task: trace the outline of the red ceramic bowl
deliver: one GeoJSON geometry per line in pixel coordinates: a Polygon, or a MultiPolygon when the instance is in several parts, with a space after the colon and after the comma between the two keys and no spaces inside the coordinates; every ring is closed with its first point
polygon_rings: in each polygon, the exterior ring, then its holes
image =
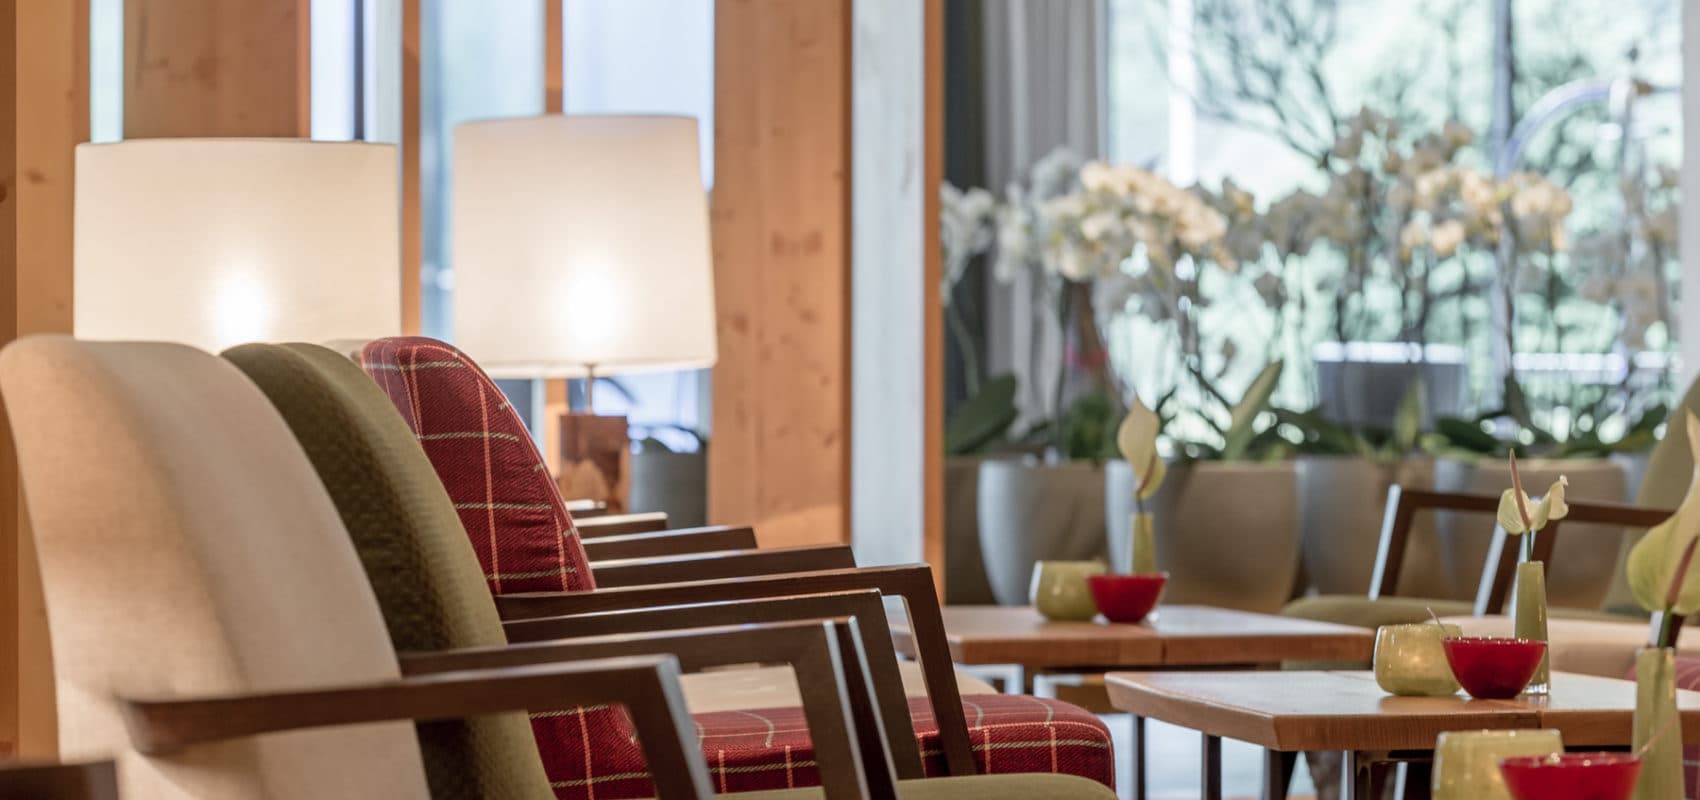
{"type": "Polygon", "coordinates": [[[1547,643],[1537,640],[1485,637],[1444,638],[1443,645],[1449,663],[1457,680],[1470,696],[1479,699],[1509,699],[1521,693],[1533,676],[1546,652],[1547,643]]]}
{"type": "Polygon", "coordinates": [[[1514,800],[1627,800],[1633,792],[1641,769],[1641,760],[1635,755],[1624,753],[1575,753],[1564,755],[1508,758],[1501,762],[1501,772],[1514,800]]]}
{"type": "Polygon", "coordinates": [[[1143,620],[1157,604],[1167,580],[1168,572],[1125,575],[1096,575],[1088,577],[1088,584],[1098,610],[1110,621],[1120,623],[1137,623],[1143,620]]]}

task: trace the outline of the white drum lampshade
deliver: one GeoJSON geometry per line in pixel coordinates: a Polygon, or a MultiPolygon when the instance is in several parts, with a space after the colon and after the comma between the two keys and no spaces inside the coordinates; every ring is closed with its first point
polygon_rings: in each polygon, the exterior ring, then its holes
{"type": "Polygon", "coordinates": [[[710,366],[717,354],[707,198],[701,180],[696,119],[676,116],[546,116],[465,123],[455,128],[452,213],[454,342],[493,374],[506,377],[563,377],[710,366]]]}
{"type": "Polygon", "coordinates": [[[94,339],[149,339],[185,343],[214,352],[245,342],[357,340],[393,335],[400,331],[399,195],[397,149],[383,144],[275,139],[196,139],[180,138],[79,145],[76,153],[74,319],[76,336],[94,339]]]}

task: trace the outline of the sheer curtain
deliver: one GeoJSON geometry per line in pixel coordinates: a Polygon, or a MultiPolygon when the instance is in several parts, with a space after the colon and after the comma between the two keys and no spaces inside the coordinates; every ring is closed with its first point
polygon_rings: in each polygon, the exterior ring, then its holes
{"type": "MultiPolygon", "coordinates": [[[[1028,166],[1053,149],[1063,145],[1086,157],[1102,156],[1106,143],[1105,46],[1108,16],[1103,0],[988,0],[981,7],[984,56],[983,111],[984,176],[986,185],[995,191],[1024,177],[1028,166]]],[[[1047,390],[1061,373],[1061,331],[1052,310],[1044,307],[1043,295],[1032,275],[1023,273],[1012,284],[989,283],[987,290],[987,374],[1014,372],[1019,380],[1020,428],[1049,416],[1053,399],[1047,390]]]]}

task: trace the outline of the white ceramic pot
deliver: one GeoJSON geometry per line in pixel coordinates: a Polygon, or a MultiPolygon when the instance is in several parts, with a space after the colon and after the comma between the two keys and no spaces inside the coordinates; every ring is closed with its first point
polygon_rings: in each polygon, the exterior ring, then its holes
{"type": "MultiPolygon", "coordinates": [[[[1580,524],[1563,522],[1553,562],[1547,567],[1548,606],[1591,609],[1601,606],[1617,573],[1625,530],[1611,526],[1580,524]]],[[[1518,461],[1525,492],[1539,498],[1560,475],[1568,476],[1567,499],[1625,502],[1627,478],[1623,465],[1609,459],[1534,459],[1518,461]]],[[[1443,569],[1450,578],[1455,596],[1474,598],[1496,523],[1490,514],[1445,513],[1438,516],[1437,525],[1443,569]]],[[[1443,459],[1436,462],[1435,486],[1443,491],[1464,491],[1498,496],[1511,486],[1508,464],[1501,459],[1472,461],[1443,459]]]]}
{"type": "MultiPolygon", "coordinates": [[[[1434,460],[1425,457],[1392,461],[1346,456],[1311,456],[1298,459],[1303,564],[1310,586],[1322,594],[1366,595],[1377,558],[1389,487],[1396,483],[1409,488],[1431,489],[1434,484],[1434,460]]],[[[1399,595],[1440,598],[1449,588],[1442,575],[1433,517],[1424,513],[1414,520],[1398,582],[1399,595]]]]}
{"type": "Polygon", "coordinates": [[[1040,561],[1082,561],[1104,556],[1104,468],[1089,462],[1042,463],[1035,460],[993,460],[980,463],[977,506],[980,542],[986,577],[999,605],[1027,605],[1034,565],[1040,561]]]}
{"type": "MultiPolygon", "coordinates": [[[[1300,562],[1298,480],[1295,462],[1271,463],[1196,462],[1172,465],[1158,493],[1147,502],[1154,519],[1158,569],[1170,573],[1163,600],[1170,604],[1199,604],[1275,613],[1293,597],[1300,562]]],[[[1124,461],[1114,461],[1106,469],[1105,513],[1113,564],[1125,562],[1132,521],[1134,480],[1132,468],[1124,461]]]]}

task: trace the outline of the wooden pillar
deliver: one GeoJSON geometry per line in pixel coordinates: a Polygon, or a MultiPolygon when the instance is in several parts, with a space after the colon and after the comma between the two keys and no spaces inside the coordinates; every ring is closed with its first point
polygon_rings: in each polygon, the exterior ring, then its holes
{"type": "Polygon", "coordinates": [[[709,448],[709,515],[714,522],[754,524],[763,546],[846,542],[849,535],[849,296],[850,0],[717,0],[715,8],[715,179],[712,218],[720,356],[713,374],[713,438],[709,448]]]}
{"type": "Polygon", "coordinates": [[[125,41],[124,132],[125,138],[213,136],[309,137],[310,66],[308,25],[310,0],[139,0],[124,2],[125,41]]]}
{"type": "Polygon", "coordinates": [[[943,128],[944,96],[944,0],[925,0],[923,27],[923,109],[922,174],[924,265],[922,282],[924,349],[923,383],[924,393],[922,457],[924,466],[923,557],[933,568],[935,585],[943,598],[945,574],[944,470],[944,352],[942,280],[943,275],[939,191],[944,171],[943,128]]]}
{"type": "MultiPolygon", "coordinates": [[[[0,0],[0,40],[9,56],[0,60],[0,344],[33,333],[71,331],[72,318],[72,199],[74,146],[89,137],[88,6],[86,0],[0,0]]],[[[57,750],[52,673],[40,579],[20,493],[10,431],[0,417],[0,757],[52,758],[57,750]]]]}
{"type": "Polygon", "coordinates": [[[423,252],[421,148],[422,104],[422,78],[421,63],[423,20],[422,0],[402,0],[401,13],[402,61],[400,139],[399,146],[401,162],[401,270],[402,334],[417,335],[422,332],[422,257],[423,252]]]}

